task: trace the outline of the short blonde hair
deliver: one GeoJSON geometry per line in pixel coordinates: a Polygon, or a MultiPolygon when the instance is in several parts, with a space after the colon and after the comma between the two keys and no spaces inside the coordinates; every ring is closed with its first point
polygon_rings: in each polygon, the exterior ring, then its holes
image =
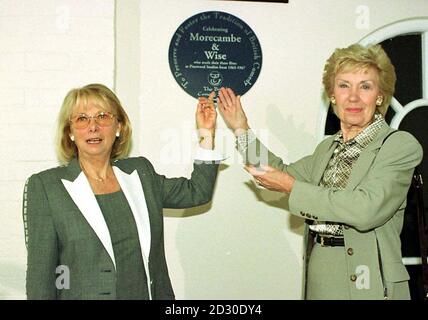
{"type": "Polygon", "coordinates": [[[56,142],[58,160],[63,163],[67,164],[74,158],[78,156],[78,151],[75,143],[71,141],[70,136],[71,131],[70,126],[70,118],[75,108],[80,105],[87,106],[91,101],[101,108],[114,114],[117,120],[121,125],[120,137],[116,139],[113,145],[111,155],[111,159],[125,158],[128,155],[131,147],[132,128],[128,117],[117,96],[108,88],[101,84],[90,84],[80,88],[76,88],[69,91],[64,99],[59,115],[56,142]]]}
{"type": "Polygon", "coordinates": [[[353,44],[348,47],[336,49],[327,61],[324,68],[323,81],[324,89],[329,98],[331,97],[334,91],[334,82],[337,74],[343,72],[368,69],[372,68],[378,72],[379,78],[379,87],[380,91],[383,96],[383,101],[381,105],[377,107],[378,112],[385,116],[395,89],[396,78],[395,69],[386,53],[381,46],[378,44],[366,47],[359,44],[353,44]]]}

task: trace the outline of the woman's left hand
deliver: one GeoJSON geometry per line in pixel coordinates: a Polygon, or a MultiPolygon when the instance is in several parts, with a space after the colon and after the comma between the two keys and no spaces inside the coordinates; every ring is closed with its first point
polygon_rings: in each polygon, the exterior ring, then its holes
{"type": "Polygon", "coordinates": [[[199,97],[196,114],[196,120],[197,128],[205,130],[210,132],[214,134],[216,123],[217,113],[214,105],[214,101],[213,101],[216,92],[212,91],[208,97],[209,98],[203,97],[199,97]]]}
{"type": "Polygon", "coordinates": [[[198,102],[196,113],[196,123],[198,131],[199,139],[199,144],[202,148],[207,149],[214,149],[214,144],[217,113],[213,101],[216,92],[212,91],[208,97],[199,97],[198,102]]]}
{"type": "Polygon", "coordinates": [[[261,167],[247,166],[243,167],[247,171],[255,178],[257,184],[266,188],[272,191],[282,192],[287,194],[291,193],[295,178],[287,173],[266,165],[261,165],[261,167]]]}

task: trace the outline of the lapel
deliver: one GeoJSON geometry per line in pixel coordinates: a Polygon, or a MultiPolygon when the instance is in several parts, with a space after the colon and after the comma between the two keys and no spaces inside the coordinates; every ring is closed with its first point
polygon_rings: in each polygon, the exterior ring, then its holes
{"type": "Polygon", "coordinates": [[[118,166],[113,166],[113,170],[131,209],[136,223],[143,256],[147,262],[150,253],[151,239],[151,232],[149,215],[147,207],[147,204],[140,177],[136,169],[130,175],[123,171],[118,166]]]}
{"type": "MultiPolygon", "coordinates": [[[[98,237],[112,260],[114,265],[116,266],[113,248],[108,228],[103,215],[91,187],[89,182],[80,167],[77,159],[73,159],[69,164],[67,168],[67,177],[61,180],[64,186],[78,208],[98,237]]],[[[132,211],[136,224],[143,257],[145,264],[147,268],[148,258],[150,253],[151,239],[150,221],[144,193],[140,178],[136,169],[130,174],[123,171],[118,167],[113,165],[113,169],[115,173],[116,177],[132,211]]]]}
{"type": "Polygon", "coordinates": [[[337,141],[336,143],[331,137],[331,143],[327,145],[327,149],[326,151],[320,150],[321,156],[319,160],[317,165],[315,167],[314,173],[313,180],[316,185],[319,185],[321,179],[328,164],[329,160],[330,160],[335,149],[337,145],[337,141]]]}
{"type": "MultiPolygon", "coordinates": [[[[143,261],[147,279],[147,283],[149,298],[152,301],[151,282],[152,284],[149,266],[149,260],[151,241],[151,232],[148,206],[150,205],[146,201],[145,195],[141,180],[137,170],[135,169],[129,174],[123,171],[113,163],[113,169],[117,179],[132,211],[137,228],[143,261]]],[[[143,177],[144,173],[142,173],[143,177]]]]}
{"type": "Polygon", "coordinates": [[[78,208],[98,237],[108,253],[115,266],[116,266],[112,244],[108,228],[100,208],[89,183],[85,175],[81,170],[77,159],[73,159],[68,166],[69,178],[72,180],[65,179],[61,179],[64,186],[78,208]]]}
{"type": "Polygon", "coordinates": [[[378,152],[382,145],[383,141],[388,134],[392,130],[387,124],[386,121],[379,132],[372,141],[367,147],[363,149],[351,172],[348,183],[346,188],[353,189],[359,184],[362,179],[366,174],[371,166],[378,152]]]}

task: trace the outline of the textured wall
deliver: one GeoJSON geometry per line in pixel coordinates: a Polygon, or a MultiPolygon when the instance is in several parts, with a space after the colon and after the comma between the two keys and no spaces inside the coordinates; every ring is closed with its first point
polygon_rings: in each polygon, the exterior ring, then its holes
{"type": "Polygon", "coordinates": [[[71,0],[65,1],[43,0],[0,0],[0,152],[1,156],[0,183],[0,299],[20,299],[26,296],[24,291],[26,259],[21,212],[23,187],[26,179],[31,174],[57,165],[53,142],[55,134],[56,118],[64,96],[72,87],[81,86],[91,82],[101,82],[111,87],[114,82],[114,0],[71,0]]]}

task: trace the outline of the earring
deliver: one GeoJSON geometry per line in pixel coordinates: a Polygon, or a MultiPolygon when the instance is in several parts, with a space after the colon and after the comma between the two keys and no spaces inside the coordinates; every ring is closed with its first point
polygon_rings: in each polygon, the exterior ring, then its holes
{"type": "Polygon", "coordinates": [[[120,131],[116,132],[116,137],[120,137],[120,132],[118,132],[120,131]]]}
{"type": "Polygon", "coordinates": [[[330,98],[332,104],[336,105],[336,101],[334,96],[331,96],[331,100],[330,98]]]}
{"type": "Polygon", "coordinates": [[[376,105],[379,106],[381,106],[383,101],[383,97],[382,96],[378,96],[376,101],[376,105]]]}
{"type": "Polygon", "coordinates": [[[70,137],[71,141],[73,141],[74,143],[75,139],[74,135],[71,135],[70,137]]]}

